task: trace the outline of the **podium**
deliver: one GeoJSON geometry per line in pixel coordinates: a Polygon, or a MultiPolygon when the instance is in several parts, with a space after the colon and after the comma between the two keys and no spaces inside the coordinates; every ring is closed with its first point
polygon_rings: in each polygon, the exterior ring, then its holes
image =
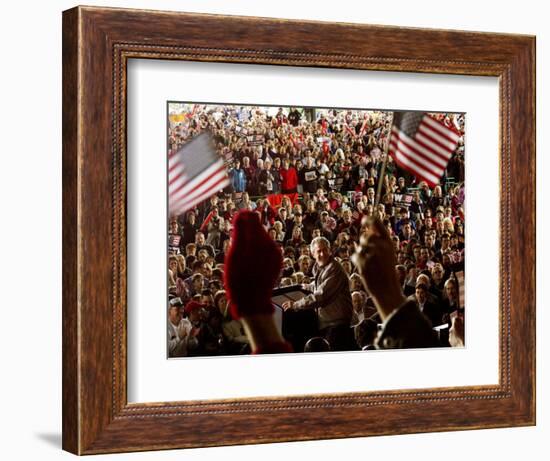
{"type": "Polygon", "coordinates": [[[304,346],[308,339],[318,335],[318,331],[317,314],[315,309],[310,309],[297,311],[291,310],[285,312],[282,308],[283,304],[288,301],[297,301],[311,292],[303,289],[299,284],[281,288],[273,289],[272,302],[275,307],[275,317],[284,338],[292,344],[295,352],[303,352],[304,346]]]}

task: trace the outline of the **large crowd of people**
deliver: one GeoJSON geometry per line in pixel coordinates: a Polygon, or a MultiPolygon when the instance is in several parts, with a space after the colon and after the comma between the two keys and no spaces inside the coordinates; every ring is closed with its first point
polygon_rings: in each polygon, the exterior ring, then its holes
{"type": "Polygon", "coordinates": [[[233,217],[241,210],[253,211],[282,255],[282,268],[276,282],[279,288],[299,286],[305,295],[302,299],[282,304],[286,319],[309,315],[314,323],[301,340],[292,342],[293,351],[369,350],[376,347],[384,317],[364,284],[354,255],[370,218],[382,223],[391,240],[395,255],[395,270],[400,290],[407,301],[416,305],[434,329],[437,339],[432,345],[459,346],[464,342],[464,307],[459,295],[464,271],[464,114],[431,114],[461,135],[459,146],[451,158],[439,185],[432,188],[397,166],[389,155],[381,182],[381,194],[377,195],[392,119],[392,112],[329,109],[255,107],[212,105],[194,105],[169,116],[169,151],[174,152],[199,133],[209,130],[227,166],[230,185],[184,214],[170,217],[168,241],[168,348],[170,357],[245,354],[252,352],[250,340],[238,316],[232,315],[224,282],[225,260],[230,247],[233,217]]]}

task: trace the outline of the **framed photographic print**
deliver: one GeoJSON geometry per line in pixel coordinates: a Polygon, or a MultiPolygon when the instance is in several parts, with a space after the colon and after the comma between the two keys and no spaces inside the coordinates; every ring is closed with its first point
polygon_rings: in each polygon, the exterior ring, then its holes
{"type": "Polygon", "coordinates": [[[84,7],[63,12],[63,449],[85,454],[530,425],[535,421],[535,39],[526,36],[84,7]]]}

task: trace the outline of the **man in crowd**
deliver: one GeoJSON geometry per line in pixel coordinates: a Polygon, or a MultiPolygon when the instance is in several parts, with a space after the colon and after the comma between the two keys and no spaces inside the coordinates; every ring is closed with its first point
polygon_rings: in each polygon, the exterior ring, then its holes
{"type": "Polygon", "coordinates": [[[169,302],[168,309],[168,353],[169,357],[183,357],[188,355],[189,351],[195,349],[198,344],[196,338],[192,333],[193,326],[189,320],[183,317],[181,310],[183,303],[180,298],[174,298],[169,302]]]}
{"type": "Polygon", "coordinates": [[[283,310],[292,309],[296,310],[307,309],[316,309],[319,333],[329,342],[331,350],[350,350],[353,346],[350,325],[353,310],[349,288],[348,277],[339,262],[334,259],[331,254],[329,241],[323,237],[318,237],[311,242],[311,253],[316,263],[314,270],[315,281],[305,287],[312,293],[297,301],[288,301],[283,304],[283,310]]]}

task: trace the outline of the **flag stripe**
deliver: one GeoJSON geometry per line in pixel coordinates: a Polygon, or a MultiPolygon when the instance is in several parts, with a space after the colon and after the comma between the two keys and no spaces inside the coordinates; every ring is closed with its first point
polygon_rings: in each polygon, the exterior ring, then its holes
{"type": "Polygon", "coordinates": [[[422,168],[430,173],[439,177],[443,174],[444,168],[438,166],[426,161],[423,157],[413,150],[408,148],[400,143],[392,140],[391,145],[394,151],[394,152],[398,152],[403,155],[409,159],[420,168],[422,168]]]}
{"type": "Polygon", "coordinates": [[[397,160],[415,174],[419,174],[433,184],[437,184],[440,176],[438,176],[424,168],[424,165],[418,163],[418,162],[404,154],[401,150],[397,150],[397,151],[392,148],[392,152],[397,160]]]}
{"type": "Polygon", "coordinates": [[[188,181],[188,179],[185,175],[182,169],[182,173],[175,177],[174,177],[172,181],[169,176],[169,188],[170,194],[174,194],[176,191],[180,190],[183,185],[188,181]]]}
{"type": "Polygon", "coordinates": [[[175,214],[180,214],[187,210],[191,209],[194,206],[204,200],[208,197],[213,193],[225,187],[229,184],[228,178],[224,176],[220,178],[218,175],[217,180],[214,177],[214,182],[210,182],[199,193],[193,193],[186,196],[184,200],[178,201],[174,203],[175,214]]]}
{"type": "Polygon", "coordinates": [[[214,176],[218,174],[225,174],[225,167],[223,162],[219,161],[210,167],[198,176],[189,181],[184,180],[182,184],[178,188],[172,187],[170,189],[170,196],[176,199],[183,194],[183,189],[194,189],[198,190],[214,176]]]}
{"type": "MultiPolygon", "coordinates": [[[[414,140],[408,137],[405,133],[401,132],[396,129],[394,133],[397,137],[399,141],[403,142],[406,147],[413,150],[418,153],[422,155],[428,161],[432,163],[437,164],[443,168],[445,168],[447,164],[448,158],[444,159],[439,155],[435,153],[430,149],[418,143],[414,140]]],[[[390,139],[390,143],[393,141],[394,135],[390,139]]]]}
{"type": "Polygon", "coordinates": [[[456,144],[459,139],[459,135],[452,130],[441,123],[435,120],[429,116],[424,117],[424,122],[436,130],[443,136],[447,138],[451,143],[456,144]]]}
{"type": "Polygon", "coordinates": [[[222,177],[207,186],[200,194],[195,196],[178,202],[178,207],[183,207],[187,209],[202,201],[207,197],[226,186],[227,184],[225,183],[226,179],[222,177]]]}
{"type": "Polygon", "coordinates": [[[435,146],[435,148],[431,142],[421,133],[417,133],[414,142],[426,149],[433,154],[437,156],[447,164],[449,159],[453,155],[448,151],[443,151],[435,146]]]}
{"type": "Polygon", "coordinates": [[[435,147],[424,137],[420,135],[416,132],[414,138],[410,137],[409,135],[398,128],[394,126],[391,133],[396,133],[404,136],[404,138],[408,145],[413,147],[421,151],[426,155],[430,157],[434,155],[442,161],[439,163],[446,165],[451,155],[448,151],[443,151],[435,145],[435,147]]]}
{"type": "Polygon", "coordinates": [[[227,177],[222,173],[218,173],[210,178],[199,188],[188,187],[184,187],[178,196],[174,196],[170,197],[170,202],[176,204],[184,203],[198,196],[203,196],[210,188],[212,184],[216,184],[220,181],[224,180],[227,177]]]}
{"type": "Polygon", "coordinates": [[[433,187],[438,184],[433,182],[433,181],[430,174],[430,177],[426,177],[421,173],[417,171],[413,171],[407,164],[402,162],[400,159],[396,158],[395,157],[395,161],[400,167],[410,171],[412,171],[419,181],[423,181],[427,183],[430,187],[433,187]]]}
{"type": "Polygon", "coordinates": [[[179,167],[182,167],[182,164],[176,161],[169,161],[168,169],[170,173],[171,172],[175,170],[179,167]]]}
{"type": "Polygon", "coordinates": [[[185,170],[183,166],[184,165],[178,165],[173,171],[169,173],[168,179],[170,188],[173,190],[178,187],[179,183],[175,183],[179,180],[184,180],[185,176],[185,170]]]}
{"type": "Polygon", "coordinates": [[[437,149],[441,154],[450,157],[452,154],[456,145],[451,143],[443,138],[437,137],[437,133],[431,130],[425,125],[421,124],[419,127],[416,137],[416,139],[421,139],[425,142],[430,143],[433,149],[437,149]]]}

